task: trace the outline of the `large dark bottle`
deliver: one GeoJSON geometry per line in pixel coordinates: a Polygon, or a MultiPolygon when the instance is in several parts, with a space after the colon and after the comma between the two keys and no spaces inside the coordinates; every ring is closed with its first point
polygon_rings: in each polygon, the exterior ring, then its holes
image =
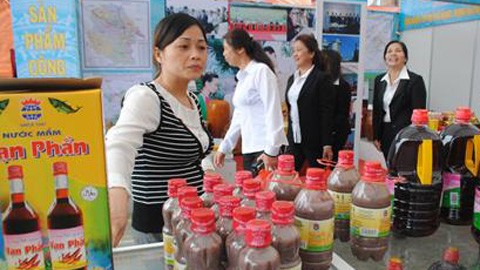
{"type": "Polygon", "coordinates": [[[405,180],[395,182],[393,208],[393,223],[392,230],[395,234],[399,234],[407,236],[427,236],[432,234],[438,229],[440,222],[439,216],[442,185],[441,168],[442,170],[442,143],[439,136],[432,130],[427,127],[428,117],[428,111],[418,109],[413,112],[411,125],[401,130],[396,136],[390,149],[387,161],[389,170],[389,177],[403,179],[405,180]]]}
{"type": "Polygon", "coordinates": [[[455,123],[445,128],[441,134],[442,141],[444,146],[443,156],[445,161],[443,175],[443,197],[441,209],[441,216],[442,220],[448,223],[458,225],[466,225],[471,223],[473,212],[475,186],[479,184],[478,171],[478,164],[480,160],[480,130],[471,124],[472,111],[466,107],[460,107],[456,109],[455,119],[455,123]]]}
{"type": "Polygon", "coordinates": [[[434,263],[427,269],[430,270],[465,270],[467,269],[463,266],[459,264],[459,253],[458,249],[453,247],[448,247],[445,251],[443,255],[443,260],[434,263]]]}
{"type": "Polygon", "coordinates": [[[87,259],[84,234],[82,211],[69,196],[68,187],[68,177],[67,164],[64,162],[55,162],[53,165],[53,173],[55,182],[56,198],[49,210],[47,218],[48,223],[49,245],[53,269],[80,270],[87,270],[87,259]]]}
{"type": "Polygon", "coordinates": [[[37,214],[29,205],[25,200],[23,180],[23,170],[21,166],[8,166],[8,176],[10,187],[11,200],[4,217],[3,222],[3,233],[5,244],[5,253],[8,269],[20,269],[45,270],[42,237],[40,229],[39,218],[37,214]]]}

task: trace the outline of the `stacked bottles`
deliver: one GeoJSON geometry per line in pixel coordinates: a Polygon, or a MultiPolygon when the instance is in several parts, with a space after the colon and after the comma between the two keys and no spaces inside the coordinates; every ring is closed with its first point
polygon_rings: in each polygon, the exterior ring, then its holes
{"type": "Polygon", "coordinates": [[[401,259],[396,257],[391,257],[389,261],[387,266],[387,270],[403,270],[403,264],[401,259]]]}
{"type": "Polygon", "coordinates": [[[244,197],[241,203],[242,206],[255,207],[255,194],[260,191],[261,191],[261,182],[258,180],[251,179],[249,180],[245,180],[243,183],[243,193],[244,197]]]}
{"type": "Polygon", "coordinates": [[[50,253],[53,269],[80,270],[87,270],[87,258],[86,254],[82,211],[69,196],[68,187],[68,175],[67,164],[64,162],[55,162],[53,165],[53,172],[55,183],[56,195],[56,199],[51,206],[47,217],[49,241],[50,253]]]}
{"type": "Polygon", "coordinates": [[[255,195],[255,201],[257,213],[257,219],[261,219],[269,221],[271,220],[271,207],[275,200],[275,193],[271,191],[260,191],[262,192],[257,192],[255,195]]]}
{"type": "Polygon", "coordinates": [[[176,246],[174,257],[174,269],[183,269],[187,268],[185,255],[184,251],[184,244],[187,238],[192,235],[192,231],[190,230],[191,224],[191,214],[193,210],[196,210],[203,207],[203,201],[198,197],[189,197],[181,199],[180,204],[182,213],[182,217],[178,223],[174,230],[174,235],[176,246]]]}
{"type": "MultiPolygon", "coordinates": [[[[233,210],[240,206],[240,198],[233,196],[225,196],[219,199],[220,216],[216,223],[217,231],[221,238],[223,243],[225,244],[227,237],[232,233],[233,229],[233,210]]],[[[224,245],[221,258],[223,265],[227,265],[226,245],[224,245]]]]}
{"type": "Polygon", "coordinates": [[[428,111],[418,109],[413,112],[411,125],[401,130],[397,135],[390,149],[388,157],[389,178],[404,178],[405,181],[395,182],[393,209],[393,225],[392,230],[396,233],[408,236],[426,236],[435,232],[438,228],[440,223],[439,218],[440,202],[442,186],[441,169],[442,157],[441,159],[442,144],[439,136],[432,130],[427,127],[428,117],[428,111]]]}
{"type": "Polygon", "coordinates": [[[245,239],[244,239],[246,227],[247,222],[251,220],[255,219],[256,214],[254,208],[248,207],[239,207],[233,210],[233,225],[234,231],[226,238],[225,244],[227,252],[228,264],[228,269],[234,270],[238,269],[238,257],[240,252],[245,246],[245,239]]]}
{"type": "Polygon", "coordinates": [[[272,239],[271,230],[271,224],[264,220],[255,219],[248,222],[247,224],[245,236],[246,247],[240,252],[238,262],[238,269],[259,270],[277,270],[280,266],[280,256],[276,249],[271,246],[272,239]]]}
{"type": "Polygon", "coordinates": [[[459,253],[458,249],[453,247],[448,247],[445,251],[443,255],[443,259],[442,261],[438,261],[431,265],[428,269],[429,270],[465,270],[467,269],[463,266],[459,264],[459,253]]]}
{"type": "Polygon", "coordinates": [[[232,185],[228,184],[218,184],[213,188],[214,200],[214,204],[211,208],[214,212],[215,216],[215,220],[218,220],[219,216],[219,201],[223,196],[227,196],[232,195],[234,188],[232,185]]]}
{"type": "Polygon", "coordinates": [[[333,238],[334,230],[334,202],[327,190],[326,176],[324,169],[314,168],[307,169],[305,188],[299,192],[294,202],[295,208],[295,225],[300,232],[301,238],[300,254],[303,264],[302,269],[329,269],[332,259],[333,238]]]}
{"type": "Polygon", "coordinates": [[[349,150],[341,150],[338,155],[338,162],[335,168],[328,178],[328,189],[335,203],[335,238],[339,238],[343,242],[348,242],[350,238],[350,213],[352,193],[353,189],[361,177],[353,165],[354,161],[354,152],[349,150]]]}
{"type": "Polygon", "coordinates": [[[244,180],[252,179],[253,178],[252,173],[251,171],[243,170],[241,171],[237,171],[235,174],[235,188],[233,192],[233,195],[243,199],[243,184],[244,180]]]}
{"type": "Polygon", "coordinates": [[[294,159],[294,155],[280,155],[278,158],[278,166],[276,170],[272,173],[270,177],[268,186],[268,190],[275,192],[277,200],[294,201],[296,196],[300,191],[302,187],[302,183],[299,178],[298,174],[295,170],[294,159]]]}
{"type": "Polygon", "coordinates": [[[300,235],[299,233],[293,224],[294,220],[294,206],[292,202],[284,201],[275,201],[272,206],[272,220],[273,224],[272,235],[272,245],[279,253],[281,262],[280,269],[301,269],[302,262],[299,255],[300,243],[300,235]]]}
{"type": "Polygon", "coordinates": [[[189,186],[186,186],[178,188],[177,193],[177,199],[180,207],[175,208],[172,215],[171,222],[172,227],[173,231],[173,235],[175,235],[175,231],[179,222],[182,218],[182,214],[181,201],[185,198],[194,197],[198,197],[197,189],[195,187],[189,186]]]}
{"type": "Polygon", "coordinates": [[[472,111],[466,107],[460,107],[456,109],[455,119],[455,123],[445,128],[441,134],[442,141],[444,145],[444,158],[445,162],[443,176],[443,197],[441,211],[441,216],[444,221],[451,224],[467,225],[471,223],[474,203],[475,188],[479,183],[478,173],[480,160],[480,130],[471,124],[472,111]]]}
{"type": "Polygon", "coordinates": [[[223,268],[221,264],[220,259],[223,244],[220,236],[216,233],[215,218],[213,211],[207,208],[203,208],[197,209],[191,214],[192,221],[191,228],[192,234],[186,240],[183,247],[188,269],[205,270],[222,270],[223,268]]]}
{"type": "Polygon", "coordinates": [[[3,232],[5,244],[5,253],[8,269],[32,269],[44,270],[45,268],[42,239],[38,215],[25,200],[23,180],[23,170],[21,166],[8,166],[8,178],[10,186],[11,201],[5,213],[3,221],[3,232]]]}
{"type": "Polygon", "coordinates": [[[204,190],[204,194],[201,195],[201,198],[204,202],[204,206],[205,208],[209,208],[213,206],[214,202],[213,188],[218,184],[221,184],[223,181],[221,175],[217,173],[211,172],[209,172],[204,174],[203,185],[204,190]]]}
{"type": "Polygon", "coordinates": [[[355,187],[352,193],[351,220],[351,249],[354,256],[361,260],[366,260],[370,257],[379,262],[387,251],[390,229],[391,209],[390,196],[385,183],[385,172],[380,163],[378,162],[367,161],[359,183],[355,187]]]}
{"type": "Polygon", "coordinates": [[[186,179],[172,179],[168,181],[168,194],[169,198],[164,204],[162,210],[162,214],[164,222],[164,225],[162,230],[164,246],[164,258],[167,269],[173,269],[174,261],[174,255],[175,249],[174,244],[173,237],[172,216],[175,209],[179,208],[179,205],[177,197],[177,193],[178,189],[187,185],[186,179]]]}

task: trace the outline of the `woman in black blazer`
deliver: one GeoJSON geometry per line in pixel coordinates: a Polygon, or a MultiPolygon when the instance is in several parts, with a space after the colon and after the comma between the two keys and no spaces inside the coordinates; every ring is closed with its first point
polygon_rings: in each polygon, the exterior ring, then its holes
{"type": "Polygon", "coordinates": [[[332,148],[332,134],[335,98],[335,94],[331,80],[327,74],[323,72],[321,56],[317,42],[313,35],[308,35],[302,34],[297,37],[293,44],[293,55],[297,68],[296,72],[289,78],[287,86],[286,97],[288,112],[288,130],[287,137],[289,144],[289,152],[295,156],[295,167],[298,172],[301,168],[306,159],[310,167],[318,167],[317,158],[325,158],[332,159],[333,155],[332,148]]]}
{"type": "Polygon", "coordinates": [[[408,51],[406,46],[403,42],[397,41],[390,41],[386,46],[384,52],[384,57],[387,67],[387,72],[376,77],[374,88],[373,115],[374,144],[384,155],[387,158],[390,146],[396,134],[405,127],[411,124],[411,117],[414,109],[424,109],[426,106],[426,88],[422,77],[406,69],[406,64],[408,60],[408,51]]]}

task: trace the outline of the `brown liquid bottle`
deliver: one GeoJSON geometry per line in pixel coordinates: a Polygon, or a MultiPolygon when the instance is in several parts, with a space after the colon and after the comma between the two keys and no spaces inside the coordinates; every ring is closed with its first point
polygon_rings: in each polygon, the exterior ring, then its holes
{"type": "Polygon", "coordinates": [[[172,218],[173,213],[175,209],[179,208],[179,205],[177,197],[177,193],[178,189],[187,185],[186,179],[182,179],[170,179],[168,182],[168,194],[169,198],[164,204],[162,210],[162,214],[164,222],[164,226],[162,232],[163,236],[164,248],[164,259],[167,269],[173,269],[174,263],[174,256],[175,248],[173,235],[172,218]]]}
{"type": "Polygon", "coordinates": [[[250,180],[245,180],[243,183],[243,193],[244,197],[241,202],[241,206],[251,207],[255,208],[255,195],[256,193],[261,191],[261,182],[258,180],[252,179],[248,179],[250,180]]]}
{"type": "Polygon", "coordinates": [[[350,150],[340,150],[338,156],[338,162],[335,168],[329,176],[328,181],[328,190],[333,198],[335,203],[335,238],[339,238],[341,242],[348,242],[350,238],[350,213],[352,193],[353,189],[361,177],[353,165],[354,159],[354,152],[350,150]]]}
{"type": "Polygon", "coordinates": [[[277,250],[271,246],[272,239],[271,230],[271,224],[265,220],[254,219],[248,222],[247,224],[245,236],[246,247],[240,252],[238,260],[238,269],[259,270],[275,270],[280,269],[280,256],[277,250]]]}
{"type": "Polygon", "coordinates": [[[184,251],[184,244],[187,238],[192,235],[191,226],[191,215],[192,211],[196,210],[203,207],[203,201],[198,197],[188,197],[184,198],[180,201],[180,205],[182,210],[182,218],[177,225],[174,231],[174,235],[176,247],[174,257],[174,269],[182,270],[186,269],[187,265],[184,251]]]}
{"type": "Polygon", "coordinates": [[[212,172],[209,172],[204,174],[203,184],[204,194],[202,194],[200,198],[204,201],[204,207],[209,208],[213,206],[214,202],[213,188],[218,184],[222,184],[223,180],[220,174],[212,172]]]}
{"type": "Polygon", "coordinates": [[[3,221],[3,232],[5,244],[5,253],[8,269],[24,269],[45,270],[42,237],[40,229],[39,218],[37,214],[29,205],[25,200],[23,180],[23,171],[22,166],[15,166],[8,166],[8,178],[10,186],[11,201],[5,213],[3,221]]]}
{"type": "Polygon", "coordinates": [[[214,212],[215,216],[215,220],[218,220],[219,216],[219,201],[223,196],[227,196],[232,195],[234,189],[233,185],[228,184],[224,183],[226,184],[219,184],[215,186],[213,190],[214,196],[214,204],[211,208],[214,212]]]}
{"type": "Polygon", "coordinates": [[[365,168],[360,181],[355,187],[352,193],[351,225],[351,249],[354,256],[361,260],[366,260],[370,257],[377,261],[381,261],[387,250],[390,231],[391,211],[391,206],[390,195],[385,183],[385,171],[379,162],[367,161],[365,164],[365,168]]]}
{"type": "Polygon", "coordinates": [[[270,177],[270,182],[268,185],[268,189],[275,192],[277,200],[293,201],[302,188],[303,184],[299,179],[298,174],[295,170],[294,159],[294,155],[280,155],[278,158],[278,168],[274,171],[270,177]]]}
{"type": "Polygon", "coordinates": [[[293,203],[288,201],[275,201],[272,206],[272,220],[273,224],[272,235],[272,246],[279,252],[281,261],[280,269],[285,270],[290,270],[301,269],[302,263],[299,255],[300,243],[300,235],[294,224],[294,213],[295,211],[293,203]]]}
{"type": "Polygon", "coordinates": [[[187,269],[204,270],[219,270],[223,269],[221,262],[221,255],[223,248],[223,243],[220,236],[216,232],[215,219],[213,211],[207,208],[202,208],[194,210],[191,215],[192,222],[191,227],[192,235],[187,238],[184,244],[184,252],[187,263],[187,269]]]}
{"type": "Polygon", "coordinates": [[[233,210],[233,226],[234,230],[227,238],[225,244],[227,252],[228,264],[228,270],[238,270],[238,258],[240,251],[246,246],[244,236],[247,222],[255,218],[256,214],[255,209],[251,207],[238,207],[233,210]]]}
{"type": "Polygon", "coordinates": [[[49,245],[51,258],[53,269],[82,270],[87,270],[87,259],[84,234],[82,211],[69,196],[68,187],[68,171],[66,162],[55,162],[53,165],[53,172],[55,180],[56,199],[51,206],[47,218],[48,223],[49,245]]]}
{"type": "Polygon", "coordinates": [[[332,259],[333,240],[334,230],[334,202],[331,196],[327,191],[327,187],[325,170],[318,168],[308,168],[306,176],[306,186],[297,196],[294,202],[295,208],[295,225],[299,231],[301,236],[300,256],[302,259],[302,269],[306,270],[313,269],[318,270],[329,269],[332,259]]]}
{"type": "MultiPolygon", "coordinates": [[[[177,191],[177,197],[179,205],[180,206],[180,202],[185,198],[192,197],[198,197],[197,188],[190,186],[186,186],[179,188],[177,191]]],[[[178,207],[173,211],[171,222],[173,236],[174,235],[176,234],[176,229],[180,220],[182,219],[182,212],[181,207],[178,207]]]]}
{"type": "Polygon", "coordinates": [[[233,192],[233,195],[243,199],[243,184],[244,180],[251,179],[253,178],[252,171],[242,170],[241,171],[237,171],[235,174],[235,186],[236,186],[233,192]]]}
{"type": "Polygon", "coordinates": [[[262,192],[257,192],[255,195],[255,201],[257,213],[256,218],[259,219],[266,220],[270,222],[271,222],[271,209],[272,205],[275,201],[275,193],[271,191],[260,191],[262,192]]]}
{"type": "Polygon", "coordinates": [[[221,258],[223,264],[226,265],[228,264],[227,258],[226,247],[225,245],[227,237],[232,233],[233,229],[233,210],[240,206],[240,198],[233,196],[224,196],[220,198],[218,203],[220,208],[220,216],[216,224],[217,232],[220,236],[224,245],[221,258]]]}

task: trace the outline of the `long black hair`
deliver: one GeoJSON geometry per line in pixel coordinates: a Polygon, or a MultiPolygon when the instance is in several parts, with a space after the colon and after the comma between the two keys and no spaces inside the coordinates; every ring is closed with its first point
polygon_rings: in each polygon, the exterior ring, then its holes
{"type": "MultiPolygon", "coordinates": [[[[153,51],[154,53],[156,48],[162,50],[177,39],[180,36],[190,27],[195,25],[199,27],[203,34],[205,41],[207,41],[206,33],[203,27],[199,21],[195,18],[187,14],[181,13],[177,13],[168,16],[161,20],[157,25],[155,29],[154,36],[153,51]]],[[[156,78],[160,75],[161,71],[161,64],[156,61],[155,52],[152,57],[153,57],[153,63],[156,68],[156,70],[154,78],[156,78]]]]}
{"type": "Polygon", "coordinates": [[[318,43],[316,39],[313,35],[309,34],[300,34],[302,35],[298,35],[295,39],[295,42],[298,41],[302,42],[308,50],[309,52],[314,53],[314,57],[313,57],[312,61],[315,66],[321,70],[324,70],[323,57],[321,51],[320,51],[318,43]]]}
{"type": "Polygon", "coordinates": [[[237,50],[243,48],[248,56],[255,61],[260,62],[266,64],[275,74],[274,66],[271,60],[265,52],[261,45],[252,38],[248,33],[248,32],[243,29],[232,29],[224,36],[224,40],[233,48],[237,50]]]}

